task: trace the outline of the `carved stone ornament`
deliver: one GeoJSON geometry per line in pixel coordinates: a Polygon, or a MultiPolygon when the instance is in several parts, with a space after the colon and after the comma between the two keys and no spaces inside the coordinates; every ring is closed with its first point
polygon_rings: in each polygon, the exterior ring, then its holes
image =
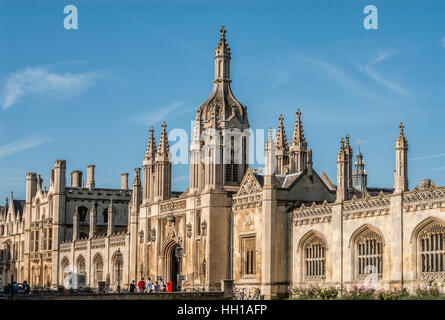
{"type": "Polygon", "coordinates": [[[190,238],[192,235],[192,226],[190,222],[186,225],[186,233],[188,238],[190,238]]]}

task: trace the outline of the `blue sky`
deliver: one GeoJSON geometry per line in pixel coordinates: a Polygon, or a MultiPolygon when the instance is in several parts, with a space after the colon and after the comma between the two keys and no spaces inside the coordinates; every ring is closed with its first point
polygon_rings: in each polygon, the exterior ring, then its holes
{"type": "MultiPolygon", "coordinates": [[[[209,95],[212,87],[214,49],[218,41],[220,24],[225,24],[232,53],[232,88],[239,101],[248,106],[249,121],[253,129],[276,127],[280,113],[284,115],[287,135],[290,139],[297,106],[301,108],[306,138],[313,151],[314,168],[320,173],[325,170],[332,181],[336,182],[336,158],[340,137],[348,133],[354,142],[360,137],[370,186],[393,186],[394,147],[399,121],[403,120],[409,144],[409,170],[410,188],[420,183],[420,179],[428,177],[439,186],[445,184],[445,134],[443,128],[445,89],[445,3],[437,1],[388,0],[384,1],[333,0],[327,1],[246,1],[240,0],[167,1],[44,1],[0,1],[0,197],[6,197],[12,189],[17,198],[25,198],[25,172],[34,171],[42,174],[46,186],[55,159],[67,159],[67,172],[80,169],[86,174],[86,165],[96,164],[96,186],[101,187],[120,187],[120,173],[129,172],[132,180],[134,168],[142,165],[150,124],[154,125],[158,139],[162,120],[166,120],[169,128],[189,129],[197,108],[209,95]],[[76,5],[79,12],[79,30],[65,30],[63,8],[70,4],[76,5]],[[379,30],[365,30],[363,8],[369,4],[378,6],[379,30]]],[[[188,184],[188,166],[176,164],[173,168],[173,190],[185,190],[188,184]]]]}

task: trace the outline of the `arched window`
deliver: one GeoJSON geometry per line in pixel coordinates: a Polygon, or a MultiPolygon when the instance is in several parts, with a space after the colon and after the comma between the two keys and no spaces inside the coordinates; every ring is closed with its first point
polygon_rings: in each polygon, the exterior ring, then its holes
{"type": "Polygon", "coordinates": [[[63,285],[68,288],[71,288],[72,286],[72,279],[71,274],[72,276],[72,271],[69,264],[69,261],[65,256],[62,260],[61,264],[61,268],[63,285]]]}
{"type": "Polygon", "coordinates": [[[359,234],[355,241],[356,273],[358,279],[362,280],[371,276],[375,276],[378,280],[382,277],[383,271],[383,239],[381,235],[372,229],[367,228],[363,232],[359,234]]]}
{"type": "Polygon", "coordinates": [[[96,283],[99,281],[103,281],[103,260],[101,256],[99,254],[94,260],[94,282],[96,283]]]}
{"type": "Polygon", "coordinates": [[[82,255],[80,255],[77,260],[77,287],[85,287],[86,285],[86,271],[85,260],[82,255]]]}
{"type": "Polygon", "coordinates": [[[305,281],[318,280],[324,280],[326,275],[326,244],[324,240],[319,236],[317,234],[313,234],[308,238],[304,244],[303,248],[304,260],[304,275],[305,281]]]}
{"type": "Polygon", "coordinates": [[[105,208],[103,211],[102,216],[103,214],[103,220],[106,225],[108,222],[108,208],[105,208]]]}
{"type": "Polygon", "coordinates": [[[438,222],[432,222],[422,229],[419,233],[418,237],[420,253],[418,256],[420,259],[420,266],[422,278],[429,278],[429,276],[445,271],[444,259],[445,253],[445,225],[438,222]]]}
{"type": "Polygon", "coordinates": [[[119,281],[122,282],[123,270],[123,258],[122,254],[118,255],[119,254],[115,254],[113,258],[113,283],[118,283],[119,281]]]}
{"type": "Polygon", "coordinates": [[[88,208],[84,207],[85,206],[80,206],[78,209],[79,216],[79,220],[81,223],[85,223],[87,214],[88,214],[88,208]]]}

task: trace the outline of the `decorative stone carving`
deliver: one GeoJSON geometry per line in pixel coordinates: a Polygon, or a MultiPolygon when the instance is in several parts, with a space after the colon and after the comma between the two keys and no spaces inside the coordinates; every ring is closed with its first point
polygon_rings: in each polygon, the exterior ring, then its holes
{"type": "Polygon", "coordinates": [[[190,238],[192,235],[192,226],[190,222],[186,225],[186,233],[188,238],[190,238]]]}

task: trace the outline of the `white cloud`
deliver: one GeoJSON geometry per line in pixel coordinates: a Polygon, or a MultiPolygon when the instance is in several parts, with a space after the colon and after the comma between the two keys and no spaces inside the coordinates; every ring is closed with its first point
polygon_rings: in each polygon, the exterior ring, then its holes
{"type": "Polygon", "coordinates": [[[75,74],[69,73],[57,73],[49,71],[49,67],[38,67],[26,68],[9,74],[5,77],[1,97],[1,103],[4,111],[20,101],[23,97],[35,95],[46,95],[52,97],[71,97],[76,95],[94,85],[96,79],[100,76],[98,72],[91,72],[75,74]]]}
{"type": "Polygon", "coordinates": [[[441,39],[442,46],[445,48],[445,37],[444,35],[441,39]]]}
{"type": "Polygon", "coordinates": [[[370,63],[366,64],[365,66],[361,68],[363,72],[367,75],[372,79],[396,93],[403,96],[410,96],[406,89],[405,89],[400,85],[394,82],[387,79],[377,72],[371,68],[374,65],[385,60],[390,57],[398,53],[398,51],[387,51],[385,52],[380,52],[377,58],[370,63]]]}
{"type": "MultiPolygon", "coordinates": [[[[159,108],[157,110],[135,115],[130,117],[125,120],[126,123],[138,125],[145,125],[149,126],[159,122],[163,120],[167,120],[167,115],[168,115],[183,105],[185,101],[176,101],[167,106],[159,108]]],[[[180,112],[176,112],[176,115],[186,113],[182,111],[178,111],[180,112]]]]}
{"type": "Polygon", "coordinates": [[[52,140],[51,138],[47,137],[39,137],[33,136],[35,137],[32,137],[20,140],[1,146],[0,147],[0,159],[4,158],[5,157],[16,153],[22,151],[36,147],[52,140]]]}
{"type": "Polygon", "coordinates": [[[440,157],[444,157],[445,155],[445,153],[441,153],[439,154],[435,154],[423,156],[418,157],[410,159],[413,160],[422,160],[436,158],[440,157]]]}

